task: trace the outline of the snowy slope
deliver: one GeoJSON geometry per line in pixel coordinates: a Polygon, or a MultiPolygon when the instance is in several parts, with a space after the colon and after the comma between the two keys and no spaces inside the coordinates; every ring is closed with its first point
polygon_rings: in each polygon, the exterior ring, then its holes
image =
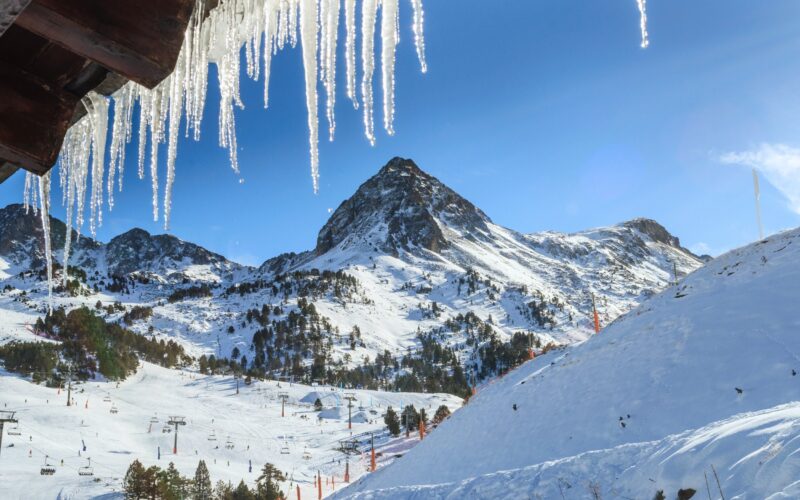
{"type": "MultiPolygon", "coordinates": [[[[391,440],[383,434],[382,416],[388,405],[413,404],[433,411],[443,403],[456,410],[462,401],[451,395],[387,393],[372,391],[352,391],[356,397],[352,432],[347,429],[347,409],[341,410],[343,392],[327,387],[314,387],[270,381],[241,385],[238,396],[233,379],[165,369],[145,363],[136,375],[119,384],[94,382],[78,385],[73,394],[77,405],[66,407],[66,391],[39,386],[0,371],[0,409],[16,411],[20,435],[9,435],[7,423],[0,458],[0,498],[6,500],[28,498],[90,498],[120,491],[122,479],[130,463],[136,458],[146,466],[157,465],[163,468],[173,461],[183,475],[193,476],[199,459],[205,460],[213,480],[254,483],[264,462],[272,463],[292,478],[281,486],[286,493],[299,484],[306,499],[314,494],[312,478],[319,470],[325,478],[335,477],[334,485],[325,485],[325,495],[330,494],[343,478],[345,465],[343,453],[336,451],[338,441],[353,436],[366,442],[369,431],[377,433],[378,450],[388,446],[402,446],[404,439],[391,440]],[[172,454],[173,434],[162,432],[167,416],[185,416],[188,424],[179,430],[177,455],[172,454]],[[312,404],[318,393],[324,394],[325,416],[319,420],[312,404]],[[57,470],[53,476],[38,475],[46,455],[57,470]],[[91,457],[94,477],[78,476],[78,469],[88,464],[87,457],[91,457]],[[281,418],[280,391],[289,395],[285,418],[281,418]],[[231,451],[225,447],[228,440],[235,446],[231,451]],[[113,404],[118,410],[117,414],[109,413],[113,404]],[[87,449],[79,454],[83,441],[87,449]],[[150,425],[153,416],[159,421],[150,425]]],[[[355,456],[350,465],[351,478],[366,474],[367,465],[362,456],[355,456]]],[[[387,456],[381,466],[393,457],[387,456]]]]}
{"type": "Polygon", "coordinates": [[[483,390],[420,445],[396,463],[343,492],[340,498],[495,498],[523,492],[549,498],[591,498],[590,488],[598,487],[602,498],[652,498],[660,488],[672,499],[679,488],[694,488],[706,496],[704,472],[708,473],[713,499],[719,496],[711,465],[716,469],[725,498],[799,498],[800,492],[800,365],[800,232],[798,228],[723,255],[606,328],[601,334],[575,346],[551,352],[525,364],[483,390]]]}

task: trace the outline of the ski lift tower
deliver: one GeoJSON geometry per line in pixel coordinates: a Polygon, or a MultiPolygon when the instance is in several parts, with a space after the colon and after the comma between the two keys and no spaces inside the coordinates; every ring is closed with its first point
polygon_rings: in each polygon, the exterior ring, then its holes
{"type": "Polygon", "coordinates": [[[15,412],[9,411],[0,411],[0,452],[2,449],[2,440],[4,424],[8,422],[15,424],[19,422],[15,417],[15,412]]]}
{"type": "Polygon", "coordinates": [[[177,454],[177,445],[178,431],[178,427],[186,425],[185,417],[181,416],[170,416],[167,424],[174,425],[175,429],[174,439],[173,454],[177,454]]]}
{"type": "Polygon", "coordinates": [[[356,399],[355,393],[350,392],[344,393],[344,397],[348,402],[348,429],[351,430],[352,428],[352,413],[353,403],[356,399]]]}
{"type": "Polygon", "coordinates": [[[282,402],[282,406],[281,417],[285,417],[285,406],[286,402],[289,398],[289,396],[288,392],[280,392],[279,394],[279,398],[280,398],[282,402]]]}

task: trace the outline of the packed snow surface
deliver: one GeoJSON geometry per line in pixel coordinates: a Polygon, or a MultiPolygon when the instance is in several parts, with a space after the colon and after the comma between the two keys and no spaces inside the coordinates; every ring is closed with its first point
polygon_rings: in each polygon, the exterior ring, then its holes
{"type": "Polygon", "coordinates": [[[484,388],[425,441],[393,464],[340,493],[339,498],[501,498],[523,494],[541,498],[592,498],[594,489],[604,498],[652,498],[659,489],[672,499],[680,488],[694,488],[701,499],[707,497],[706,476],[712,498],[756,498],[800,498],[800,332],[800,229],[785,232],[721,256],[621,318],[585,342],[538,357],[484,388]]]}
{"type": "MultiPolygon", "coordinates": [[[[137,373],[124,382],[90,382],[73,386],[74,406],[66,407],[66,391],[41,386],[0,371],[0,410],[16,410],[19,436],[7,433],[12,426],[7,423],[0,458],[0,495],[1,499],[36,498],[90,498],[118,492],[109,498],[121,498],[121,481],[133,459],[164,468],[172,461],[182,474],[193,477],[199,460],[205,460],[213,481],[230,481],[235,485],[242,479],[253,485],[264,463],[273,463],[291,479],[281,485],[285,493],[299,485],[304,498],[316,498],[312,479],[319,470],[325,479],[335,477],[333,483],[323,485],[326,497],[341,485],[345,468],[344,456],[338,449],[340,440],[356,437],[360,442],[362,451],[367,452],[370,432],[376,434],[376,449],[412,446],[416,440],[386,436],[382,416],[388,405],[410,404],[427,409],[431,415],[442,403],[455,410],[462,402],[452,395],[392,393],[354,390],[353,429],[348,430],[346,401],[341,390],[270,381],[240,384],[238,395],[233,378],[164,369],[144,362],[137,373]],[[178,454],[172,454],[174,432],[163,432],[170,416],[185,416],[187,424],[178,430],[178,454]],[[326,394],[322,419],[315,410],[307,395],[326,394]],[[46,459],[57,470],[53,476],[40,476],[39,472],[46,459]],[[79,476],[78,468],[88,466],[90,457],[94,476],[79,476]],[[280,393],[288,393],[285,415],[282,419],[280,393]]],[[[351,479],[367,473],[368,454],[350,457],[351,479]]],[[[394,457],[387,455],[379,460],[379,466],[394,457]]]]}

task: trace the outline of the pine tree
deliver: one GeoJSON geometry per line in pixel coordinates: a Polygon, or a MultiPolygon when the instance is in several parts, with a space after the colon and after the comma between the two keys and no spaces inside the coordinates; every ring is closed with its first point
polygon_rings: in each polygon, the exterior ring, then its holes
{"type": "Polygon", "coordinates": [[[253,493],[244,482],[242,479],[232,494],[232,500],[256,500],[256,497],[253,493]]]}
{"type": "Polygon", "coordinates": [[[182,477],[171,461],[168,467],[165,471],[158,470],[157,474],[157,478],[159,497],[164,500],[180,500],[186,497],[185,484],[186,480],[182,477]]]}
{"type": "Polygon", "coordinates": [[[390,405],[383,420],[387,426],[389,431],[392,435],[397,436],[400,434],[400,420],[397,414],[390,405]]]}
{"type": "Polygon", "coordinates": [[[193,500],[211,500],[213,495],[212,485],[209,472],[204,461],[200,459],[195,473],[193,489],[193,500]]]}
{"type": "Polygon", "coordinates": [[[283,494],[280,489],[278,483],[285,480],[285,475],[273,465],[269,463],[267,463],[263,466],[261,475],[257,478],[257,492],[259,500],[278,500],[283,498],[283,494]]]}
{"type": "Polygon", "coordinates": [[[126,499],[138,499],[146,497],[145,470],[142,464],[138,460],[134,460],[130,465],[123,481],[123,486],[126,499]]]}
{"type": "Polygon", "coordinates": [[[432,422],[434,426],[439,424],[447,418],[450,414],[449,408],[445,405],[441,405],[436,411],[433,418],[432,422]]]}

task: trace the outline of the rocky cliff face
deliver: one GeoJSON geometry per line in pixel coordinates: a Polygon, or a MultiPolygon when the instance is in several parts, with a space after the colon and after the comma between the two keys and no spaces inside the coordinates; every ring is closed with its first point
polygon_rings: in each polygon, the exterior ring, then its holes
{"type": "Polygon", "coordinates": [[[315,251],[318,256],[337,246],[369,245],[379,252],[397,255],[402,251],[413,253],[421,249],[436,253],[440,252],[450,245],[442,230],[444,225],[467,234],[478,235],[486,232],[489,219],[483,212],[435,178],[424,172],[410,159],[394,158],[375,175],[359,187],[355,194],[340,205],[319,233],[315,251]]]}

